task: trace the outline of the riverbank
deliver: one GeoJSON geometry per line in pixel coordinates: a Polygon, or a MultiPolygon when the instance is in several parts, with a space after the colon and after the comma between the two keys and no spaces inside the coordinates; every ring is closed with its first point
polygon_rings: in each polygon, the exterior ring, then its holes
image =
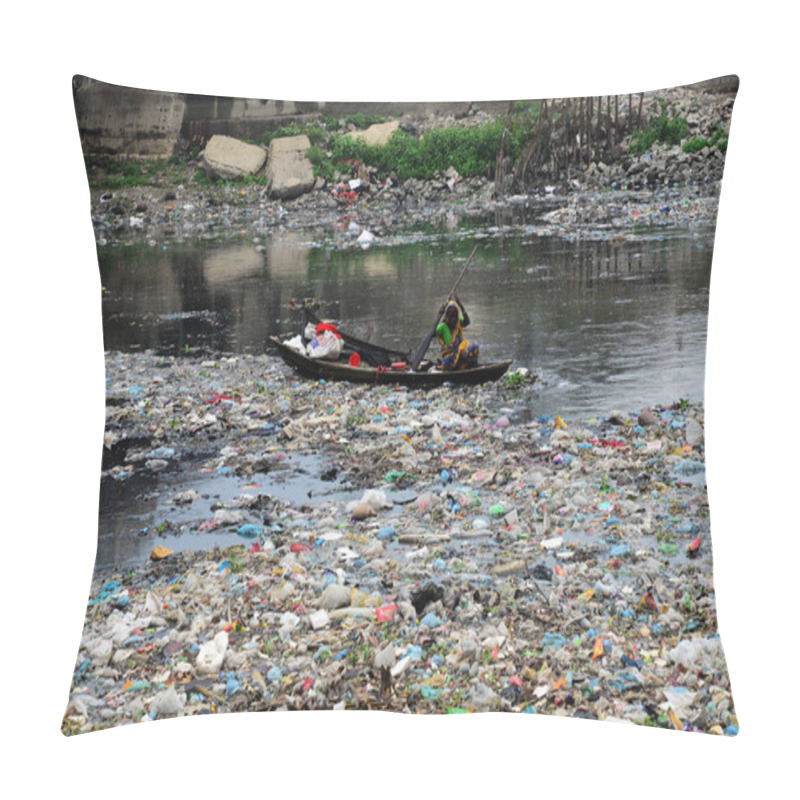
{"type": "MultiPolygon", "coordinates": [[[[291,200],[271,197],[262,176],[249,176],[249,180],[226,181],[209,179],[203,171],[202,159],[184,154],[179,162],[156,170],[146,186],[90,190],[93,223],[99,245],[138,240],[160,243],[190,239],[251,238],[256,244],[273,235],[291,231],[330,236],[333,243],[337,233],[352,231],[353,224],[370,235],[366,245],[391,244],[405,232],[429,225],[447,230],[478,220],[494,219],[497,225],[535,226],[542,235],[613,237],[633,234],[644,227],[667,227],[715,223],[734,95],[683,88],[647,93],[636,110],[644,130],[655,120],[679,118],[686,124],[680,145],[653,141],[641,152],[631,152],[634,134],[585,156],[567,169],[517,180],[512,162],[504,166],[504,180],[498,184],[493,175],[460,176],[452,167],[429,179],[409,178],[400,181],[394,171],[380,172],[368,165],[354,165],[352,174],[338,174],[330,182],[319,177],[311,190],[291,200]],[[349,192],[349,180],[359,176],[359,187],[349,192]]],[[[498,117],[471,103],[468,111],[458,116],[405,114],[397,123],[421,137],[431,131],[475,127],[498,121],[498,117]]],[[[102,187],[102,171],[92,174],[102,187]]],[[[603,124],[612,126],[610,115],[603,124]]]]}
{"type": "MultiPolygon", "coordinates": [[[[201,530],[224,529],[242,545],[199,552],[155,552],[147,564],[99,570],[94,577],[64,730],[68,734],[166,717],[233,711],[308,708],[379,708],[410,713],[452,713],[491,710],[565,715],[730,734],[737,731],[725,661],[717,634],[704,462],[702,406],[683,402],[584,420],[545,417],[517,423],[513,408],[529,402],[532,385],[424,392],[301,381],[270,355],[200,361],[109,353],[107,360],[107,454],[103,480],[133,486],[137,473],[163,476],[201,458],[204,469],[241,477],[241,493],[206,517],[191,519],[192,491],[176,492],[170,502],[184,520],[171,532],[188,539],[201,530]],[[356,501],[282,502],[270,494],[270,469],[298,452],[318,454],[327,472],[309,479],[345,478],[359,497],[356,501]]],[[[173,527],[169,513],[156,528],[173,527]]]]}
{"type": "Polygon", "coordinates": [[[506,233],[622,241],[651,233],[716,224],[720,183],[688,188],[664,188],[656,190],[611,190],[568,194],[515,195],[499,201],[493,198],[493,184],[483,179],[473,179],[454,192],[430,182],[408,182],[403,197],[390,190],[385,196],[339,201],[323,190],[285,203],[269,201],[257,187],[222,186],[212,193],[177,187],[175,194],[143,189],[101,194],[93,208],[92,218],[98,247],[142,241],[154,246],[196,240],[250,240],[257,248],[276,236],[288,233],[312,236],[314,245],[340,248],[391,246],[425,229],[451,234],[458,226],[487,224],[506,233]]]}

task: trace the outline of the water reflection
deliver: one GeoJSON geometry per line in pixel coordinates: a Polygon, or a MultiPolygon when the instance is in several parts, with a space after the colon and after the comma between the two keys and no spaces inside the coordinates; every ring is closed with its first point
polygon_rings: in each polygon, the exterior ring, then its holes
{"type": "Polygon", "coordinates": [[[125,565],[144,562],[157,544],[178,551],[242,545],[246,540],[236,534],[237,524],[202,531],[201,526],[213,518],[216,506],[242,496],[261,497],[259,514],[266,519],[271,496],[298,505],[321,505],[333,502],[346,503],[361,497],[361,492],[343,484],[339,478],[322,477],[331,464],[318,456],[293,453],[276,469],[267,474],[257,473],[247,479],[194,464],[184,465],[183,471],[154,474],[138,473],[123,483],[107,478],[101,482],[98,549],[96,559],[97,566],[125,565]],[[189,485],[198,496],[192,503],[185,505],[174,504],[173,497],[189,485]]]}
{"type": "Polygon", "coordinates": [[[265,271],[266,264],[264,256],[253,247],[246,245],[227,247],[212,251],[205,257],[203,264],[203,275],[205,282],[211,290],[216,287],[227,287],[252,275],[257,275],[265,271]]]}
{"type": "Polygon", "coordinates": [[[304,275],[308,272],[309,260],[309,240],[299,234],[288,233],[270,240],[265,248],[265,254],[270,276],[276,280],[289,279],[304,275]]]}
{"type": "Polygon", "coordinates": [[[145,348],[167,353],[263,352],[269,334],[296,334],[303,320],[289,309],[289,299],[311,297],[320,301],[322,314],[343,319],[352,333],[400,349],[416,349],[477,240],[478,251],[459,292],[473,319],[469,337],[480,343],[484,360],[512,357],[516,364],[538,372],[543,380],[536,411],[574,414],[636,409],[645,404],[685,397],[702,400],[709,284],[713,241],[713,230],[650,239],[570,242],[559,237],[484,233],[413,241],[369,249],[316,247],[308,237],[297,234],[271,238],[264,248],[249,244],[224,245],[198,242],[163,249],[138,246],[102,248],[98,250],[104,290],[104,332],[106,349],[124,351],[145,348]]]}

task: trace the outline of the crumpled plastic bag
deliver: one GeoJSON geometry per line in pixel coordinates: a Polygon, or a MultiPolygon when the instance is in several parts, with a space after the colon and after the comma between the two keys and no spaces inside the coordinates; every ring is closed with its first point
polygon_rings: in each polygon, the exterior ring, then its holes
{"type": "Polygon", "coordinates": [[[220,670],[228,645],[228,633],[223,630],[217,633],[212,641],[204,643],[199,650],[196,661],[197,674],[216,675],[220,670]]]}
{"type": "Polygon", "coordinates": [[[322,332],[308,343],[306,350],[309,357],[313,359],[337,360],[343,350],[344,344],[343,340],[329,329],[322,332]]]}
{"type": "Polygon", "coordinates": [[[719,655],[721,651],[721,640],[717,638],[682,640],[677,646],[669,651],[669,657],[675,663],[688,669],[700,667],[713,667],[714,661],[719,655]]]}

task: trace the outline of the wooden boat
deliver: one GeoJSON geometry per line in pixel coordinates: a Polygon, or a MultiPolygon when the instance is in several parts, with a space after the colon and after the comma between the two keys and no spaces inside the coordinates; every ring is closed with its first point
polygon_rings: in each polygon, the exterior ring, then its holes
{"type": "Polygon", "coordinates": [[[444,371],[431,362],[422,362],[417,371],[413,371],[406,362],[400,367],[397,361],[395,367],[373,366],[352,366],[345,355],[339,360],[313,359],[288,346],[274,336],[270,336],[270,341],[274,344],[285,363],[301,375],[317,380],[348,381],[355,383],[384,384],[397,384],[415,388],[431,388],[448,383],[458,385],[475,385],[497,380],[508,370],[512,361],[491,362],[469,369],[453,371],[444,371]]]}

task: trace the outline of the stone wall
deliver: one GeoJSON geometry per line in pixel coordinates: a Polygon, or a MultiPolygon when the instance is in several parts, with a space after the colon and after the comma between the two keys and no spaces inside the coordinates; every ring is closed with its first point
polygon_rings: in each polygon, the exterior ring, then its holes
{"type": "Polygon", "coordinates": [[[316,119],[320,114],[320,103],[263,99],[241,98],[185,94],[186,109],[180,135],[188,141],[201,143],[216,135],[223,135],[241,139],[255,140],[265,132],[292,122],[301,122],[316,119]]]}
{"type": "Polygon", "coordinates": [[[184,97],[174,93],[143,90],[103,83],[81,76],[74,76],[73,81],[73,93],[77,120],[84,153],[129,158],[162,158],[172,156],[178,143],[186,108],[184,97]]]}
{"type": "MultiPolygon", "coordinates": [[[[214,96],[185,95],[187,107],[181,132],[182,137],[191,143],[201,144],[215,135],[225,135],[243,139],[256,140],[264,133],[292,123],[300,124],[313,121],[325,116],[340,117],[357,113],[395,117],[403,114],[426,115],[455,115],[465,112],[470,103],[464,102],[442,102],[434,103],[412,102],[324,102],[249,99],[214,96]]],[[[477,102],[479,107],[493,113],[506,113],[507,101],[477,102]]]]}
{"type": "MultiPolygon", "coordinates": [[[[324,115],[337,116],[359,113],[393,116],[400,114],[456,115],[465,111],[469,103],[460,101],[433,103],[409,102],[321,102],[242,98],[152,91],[109,84],[76,75],[73,81],[74,100],[84,153],[125,158],[168,157],[174,154],[182,138],[191,145],[204,146],[215,134],[255,141],[266,132],[288,124],[312,121],[324,115]]],[[[495,113],[505,113],[507,101],[477,103],[482,109],[495,113]]]]}

